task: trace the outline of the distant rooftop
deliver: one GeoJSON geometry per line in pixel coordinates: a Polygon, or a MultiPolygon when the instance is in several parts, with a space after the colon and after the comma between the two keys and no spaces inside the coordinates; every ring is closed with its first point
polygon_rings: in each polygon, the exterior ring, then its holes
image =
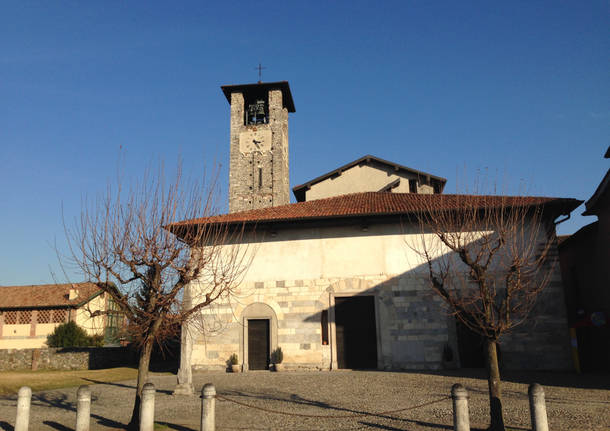
{"type": "Polygon", "coordinates": [[[89,282],[82,283],[53,284],[37,285],[9,286],[0,286],[0,309],[60,307],[77,307],[87,302],[103,292],[96,284],[89,282]],[[70,300],[70,290],[75,288],[77,296],[70,300]]]}

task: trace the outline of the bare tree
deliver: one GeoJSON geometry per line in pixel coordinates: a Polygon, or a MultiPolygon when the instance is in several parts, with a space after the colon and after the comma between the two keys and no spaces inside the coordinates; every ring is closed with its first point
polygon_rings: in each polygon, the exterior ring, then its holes
{"type": "Polygon", "coordinates": [[[486,340],[486,358],[490,405],[491,429],[504,430],[501,397],[501,384],[497,351],[498,341],[502,335],[524,322],[535,304],[538,295],[548,283],[554,264],[548,254],[555,243],[555,231],[553,221],[558,214],[550,208],[555,200],[545,198],[461,195],[442,195],[428,198],[422,196],[422,211],[418,214],[419,230],[416,241],[409,243],[410,248],[418,254],[427,265],[431,287],[443,300],[449,311],[460,322],[486,340]]]}
{"type": "Polygon", "coordinates": [[[176,335],[184,322],[197,319],[203,309],[216,301],[229,300],[247,266],[246,251],[238,246],[224,247],[228,243],[239,244],[243,229],[229,229],[224,225],[203,226],[176,223],[180,221],[210,216],[214,212],[215,184],[183,182],[180,166],[173,181],[165,182],[162,166],[153,175],[149,169],[140,181],[126,191],[119,180],[115,188],[109,185],[105,194],[92,205],[84,204],[80,217],[71,228],[64,223],[70,251],[67,259],[109,295],[117,311],[106,310],[101,313],[119,313],[128,320],[127,331],[139,349],[137,391],[129,428],[138,427],[141,391],[149,376],[149,365],[153,346],[176,335]],[[185,288],[195,281],[198,285],[198,289],[190,289],[189,301],[183,301],[185,288]]]}

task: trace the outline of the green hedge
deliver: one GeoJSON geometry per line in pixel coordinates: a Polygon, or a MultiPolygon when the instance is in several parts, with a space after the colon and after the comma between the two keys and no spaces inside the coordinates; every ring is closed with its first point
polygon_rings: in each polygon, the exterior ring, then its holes
{"type": "Polygon", "coordinates": [[[89,336],[84,329],[79,327],[75,322],[71,321],[60,325],[55,328],[54,332],[47,337],[47,345],[50,347],[79,347],[96,346],[101,347],[103,344],[103,336],[99,335],[89,336]]]}

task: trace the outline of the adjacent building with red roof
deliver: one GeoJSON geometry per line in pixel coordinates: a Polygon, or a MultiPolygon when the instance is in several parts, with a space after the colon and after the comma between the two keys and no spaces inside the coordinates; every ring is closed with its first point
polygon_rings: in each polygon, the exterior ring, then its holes
{"type": "Polygon", "coordinates": [[[47,338],[58,325],[70,321],[74,321],[91,335],[98,334],[103,335],[106,321],[105,316],[98,316],[91,318],[89,314],[99,310],[104,310],[106,306],[105,296],[102,290],[93,283],[78,283],[14,286],[0,286],[0,349],[20,349],[45,347],[47,338]]]}

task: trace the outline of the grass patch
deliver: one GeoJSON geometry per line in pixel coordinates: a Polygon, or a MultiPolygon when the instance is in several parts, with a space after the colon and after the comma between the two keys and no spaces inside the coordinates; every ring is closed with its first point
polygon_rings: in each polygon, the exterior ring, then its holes
{"type": "Polygon", "coordinates": [[[0,395],[16,394],[21,386],[30,386],[33,392],[47,390],[78,386],[86,384],[90,385],[95,383],[86,379],[88,379],[103,383],[134,379],[137,377],[137,369],[133,368],[120,367],[107,369],[91,370],[55,371],[50,370],[30,371],[4,371],[0,372],[0,395]]]}

